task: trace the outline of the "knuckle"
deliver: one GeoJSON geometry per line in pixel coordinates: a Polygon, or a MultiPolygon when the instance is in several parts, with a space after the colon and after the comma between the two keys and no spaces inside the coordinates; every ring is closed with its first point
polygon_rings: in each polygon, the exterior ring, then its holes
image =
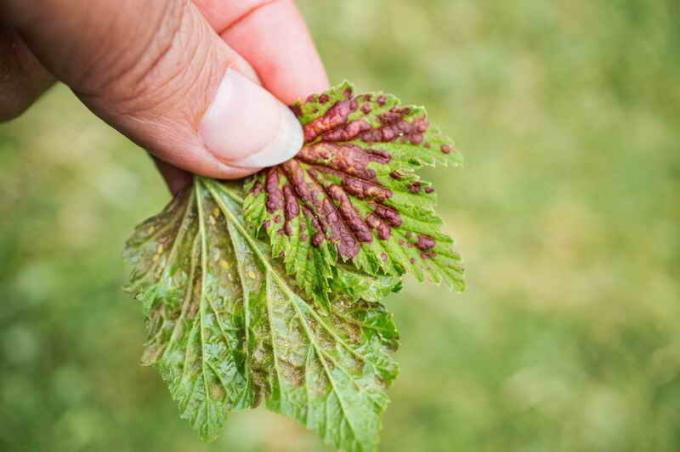
{"type": "Polygon", "coordinates": [[[205,37],[199,19],[191,8],[191,0],[167,1],[163,10],[159,12],[148,32],[144,33],[133,49],[126,49],[108,65],[107,75],[94,84],[84,93],[80,93],[91,99],[103,100],[114,106],[119,114],[134,115],[167,107],[167,103],[182,98],[183,92],[195,85],[200,74],[194,63],[202,61],[208,46],[203,45],[205,37]]]}
{"type": "Polygon", "coordinates": [[[2,92],[0,92],[0,122],[4,122],[12,120],[17,118],[27,109],[31,102],[27,99],[24,99],[24,101],[13,99],[6,99],[2,92]]]}
{"type": "Polygon", "coordinates": [[[22,114],[51,83],[51,78],[34,57],[16,34],[0,31],[0,122],[8,121],[16,118],[22,114]]]}

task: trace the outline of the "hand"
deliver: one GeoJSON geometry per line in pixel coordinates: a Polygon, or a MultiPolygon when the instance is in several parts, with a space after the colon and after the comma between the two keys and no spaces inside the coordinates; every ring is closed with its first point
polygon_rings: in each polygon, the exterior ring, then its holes
{"type": "Polygon", "coordinates": [[[176,192],[189,180],[188,175],[179,169],[217,178],[239,178],[291,158],[301,147],[302,138],[300,125],[285,104],[327,88],[328,80],[302,18],[291,0],[0,0],[0,84],[0,121],[20,115],[55,79],[65,83],[97,115],[154,155],[172,191],[176,192]]]}

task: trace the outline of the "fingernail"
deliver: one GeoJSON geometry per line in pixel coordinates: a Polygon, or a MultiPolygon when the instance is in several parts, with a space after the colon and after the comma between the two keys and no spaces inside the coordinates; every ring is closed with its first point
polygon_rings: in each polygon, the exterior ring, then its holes
{"type": "Polygon", "coordinates": [[[246,168],[258,168],[276,165],[292,158],[302,148],[303,136],[301,125],[289,108],[264,89],[232,69],[228,69],[218,89],[215,97],[201,121],[199,133],[207,149],[221,161],[232,166],[246,168]]]}

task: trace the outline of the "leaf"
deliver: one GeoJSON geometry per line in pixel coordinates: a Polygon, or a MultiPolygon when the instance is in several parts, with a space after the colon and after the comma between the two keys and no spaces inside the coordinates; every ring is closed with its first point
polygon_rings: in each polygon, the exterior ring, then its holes
{"type": "Polygon", "coordinates": [[[463,156],[454,150],[452,142],[430,125],[423,107],[402,106],[394,96],[383,94],[354,94],[351,85],[344,83],[323,94],[311,96],[293,108],[304,129],[305,145],[296,157],[280,165],[263,170],[247,182],[244,209],[247,222],[254,232],[266,231],[274,257],[281,257],[285,269],[309,295],[322,302],[339,288],[335,281],[349,279],[344,273],[349,268],[372,275],[398,276],[409,270],[421,281],[426,275],[435,282],[444,281],[457,290],[464,288],[461,258],[453,249],[453,240],[441,231],[442,222],[434,210],[436,197],[430,184],[420,180],[414,171],[425,165],[461,165],[463,156]]]}
{"type": "Polygon", "coordinates": [[[239,186],[196,177],[193,187],[178,196],[158,215],[138,226],[127,244],[125,255],[134,268],[127,288],[143,305],[147,321],[147,341],[143,358],[144,364],[158,367],[185,419],[207,439],[214,438],[219,432],[229,411],[254,407],[263,401],[268,408],[297,420],[320,435],[326,443],[349,451],[374,450],[377,444],[381,415],[388,402],[386,389],[398,373],[397,364],[389,354],[397,348],[398,335],[391,316],[377,301],[385,292],[396,289],[389,281],[347,271],[345,280],[334,283],[350,285],[367,300],[335,296],[327,306],[304,296],[271,255],[270,247],[249,234],[243,219],[239,186]]]}

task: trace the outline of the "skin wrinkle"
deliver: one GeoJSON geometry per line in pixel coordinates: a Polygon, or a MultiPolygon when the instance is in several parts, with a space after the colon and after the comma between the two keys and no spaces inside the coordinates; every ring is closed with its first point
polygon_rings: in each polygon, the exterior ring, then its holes
{"type": "MultiPolygon", "coordinates": [[[[131,64],[126,64],[119,70],[115,72],[115,76],[105,79],[102,83],[85,90],[77,90],[78,94],[92,99],[109,95],[114,96],[115,100],[124,104],[145,97],[150,85],[159,92],[163,92],[181,73],[189,71],[189,68],[178,66],[173,67],[165,62],[172,62],[175,56],[184,52],[188,53],[195,49],[181,49],[181,37],[184,33],[188,34],[197,32],[201,29],[190,24],[191,14],[185,6],[178,13],[169,15],[173,20],[160,22],[173,25],[161,25],[157,33],[151,33],[147,42],[138,47],[140,51],[135,53],[152,56],[141,58],[130,58],[131,64]],[[169,66],[173,71],[163,71],[169,66]],[[157,78],[154,74],[161,74],[162,78],[157,78]],[[162,37],[161,44],[157,42],[162,37]],[[120,94],[115,92],[121,90],[120,94]]],[[[112,72],[110,68],[106,70],[98,69],[102,72],[112,72]]],[[[174,92],[166,95],[171,96],[174,92]]]]}
{"type": "MultiPolygon", "coordinates": [[[[107,20],[101,21],[102,11],[100,5],[105,5],[107,1],[93,0],[91,7],[83,8],[75,1],[43,1],[38,4],[34,1],[25,1],[7,2],[18,6],[10,7],[14,21],[18,28],[29,31],[27,38],[37,56],[49,62],[51,69],[63,79],[68,79],[71,85],[80,85],[96,66],[106,66],[104,60],[117,60],[120,55],[112,51],[115,47],[110,44],[109,38],[121,35],[116,28],[129,9],[119,4],[119,8],[112,8],[105,12],[107,20]],[[41,46],[34,46],[36,40],[47,39],[55,35],[69,35],[77,33],[79,39],[60,42],[52,55],[41,46]],[[58,20],[54,20],[54,14],[59,8],[67,10],[78,7],[78,15],[67,14],[58,16],[58,20]],[[97,44],[84,48],[81,42],[92,42],[97,44]]],[[[125,46],[125,52],[129,52],[131,46],[125,46]]]]}
{"type": "MultiPolygon", "coordinates": [[[[95,92],[103,90],[110,86],[133,68],[153,38],[153,33],[149,31],[159,29],[163,17],[163,13],[156,14],[155,20],[147,19],[154,24],[141,32],[147,32],[143,39],[138,26],[134,33],[134,46],[127,46],[115,51],[116,47],[111,40],[118,35],[117,30],[121,21],[127,13],[127,8],[122,7],[110,15],[108,20],[103,24],[99,24],[96,15],[90,20],[91,13],[84,19],[74,26],[80,27],[80,32],[85,35],[84,39],[87,39],[87,29],[94,35],[91,39],[96,39],[99,45],[93,48],[90,55],[85,57],[79,68],[79,74],[74,74],[74,84],[83,87],[79,90],[86,96],[90,91],[95,92]],[[109,68],[102,72],[101,67],[109,68]],[[144,40],[144,45],[137,45],[144,40]],[[132,54],[133,50],[139,50],[132,54]],[[88,88],[88,84],[94,85],[88,88]]],[[[168,4],[164,4],[162,12],[168,8],[168,4]]],[[[64,58],[65,62],[71,59],[64,58]]]]}
{"type": "Polygon", "coordinates": [[[244,11],[232,20],[222,26],[217,32],[220,36],[221,35],[227,32],[232,28],[237,26],[241,23],[245,21],[251,16],[258,12],[279,2],[281,0],[261,0],[244,11]]]}
{"type": "Polygon", "coordinates": [[[193,2],[202,13],[215,31],[219,34],[226,29],[249,11],[261,4],[271,0],[239,0],[235,2],[231,2],[228,0],[193,0],[193,2]]]}
{"type": "Polygon", "coordinates": [[[132,87],[139,87],[143,86],[143,82],[148,79],[171,54],[172,50],[177,46],[186,21],[189,15],[187,2],[167,2],[163,14],[160,15],[156,28],[157,32],[153,34],[154,38],[149,40],[146,44],[141,47],[141,54],[146,55],[154,55],[148,64],[144,64],[145,58],[135,58],[131,66],[122,70],[114,79],[124,78],[126,74],[134,74],[140,63],[142,67],[130,83],[132,87]],[[163,38],[159,42],[159,36],[163,38]]]}

